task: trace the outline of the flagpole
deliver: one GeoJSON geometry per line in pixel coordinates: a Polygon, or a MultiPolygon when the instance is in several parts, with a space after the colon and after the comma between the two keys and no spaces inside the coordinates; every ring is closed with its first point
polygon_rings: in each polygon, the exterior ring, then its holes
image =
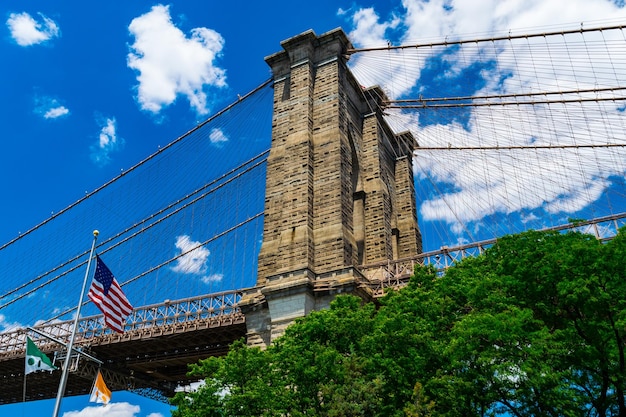
{"type": "Polygon", "coordinates": [[[83,283],[74,321],[74,323],[70,339],[67,345],[67,352],[60,381],[53,413],[53,417],[58,417],[59,412],[62,399],[63,398],[67,382],[71,354],[78,325],[82,303],[90,270],[90,266],[95,248],[96,243],[99,232],[98,230],[93,230],[93,236],[94,236],[83,283]]]}
{"type": "Polygon", "coordinates": [[[23,403],[27,402],[26,401],[26,379],[27,375],[25,371],[24,373],[23,390],[23,403]]]}

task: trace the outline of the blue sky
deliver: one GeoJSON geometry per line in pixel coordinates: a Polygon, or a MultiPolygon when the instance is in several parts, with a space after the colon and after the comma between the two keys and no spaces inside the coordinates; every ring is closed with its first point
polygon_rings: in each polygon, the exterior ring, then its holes
{"type": "Polygon", "coordinates": [[[4,64],[0,70],[4,102],[0,118],[4,150],[0,159],[0,169],[3,180],[0,192],[4,197],[0,218],[5,219],[0,230],[0,241],[5,242],[35,225],[108,180],[180,135],[210,114],[258,85],[271,75],[263,57],[280,50],[280,41],[310,28],[320,33],[345,24],[345,16],[336,16],[340,2],[318,2],[313,6],[289,7],[287,3],[246,2],[236,7],[227,2],[185,2],[164,4],[145,2],[120,3],[112,2],[64,2],[56,5],[43,1],[16,2],[6,1],[0,6],[4,22],[0,47],[4,64]],[[162,25],[161,36],[170,37],[172,50],[185,50],[194,57],[188,62],[177,61],[159,73],[150,75],[151,66],[169,62],[150,43],[150,25],[162,25]],[[153,61],[130,58],[151,55],[153,61]]]}
{"type": "MultiPolygon", "coordinates": [[[[67,206],[157,150],[215,112],[265,81],[271,74],[263,58],[280,50],[281,41],[311,28],[318,34],[342,26],[356,46],[417,43],[453,36],[480,37],[490,33],[505,33],[511,29],[573,27],[584,21],[590,25],[623,22],[626,15],[621,1],[601,0],[490,0],[458,1],[449,0],[359,1],[273,2],[210,2],[193,0],[165,3],[152,2],[70,1],[59,2],[5,0],[0,6],[3,23],[0,34],[1,80],[0,128],[3,150],[0,154],[0,220],[0,244],[9,241],[67,206]]],[[[528,178],[516,171],[517,182],[507,189],[530,189],[532,196],[515,192],[472,211],[464,210],[485,188],[469,180],[477,170],[488,171],[480,157],[457,164],[436,164],[436,158],[424,158],[416,171],[418,179],[439,183],[449,199],[418,187],[419,213],[423,221],[442,221],[459,243],[469,238],[460,232],[465,228],[477,233],[497,212],[514,213],[518,223],[549,213],[561,218],[588,206],[613,185],[606,178],[623,178],[624,162],[621,158],[604,171],[576,170],[582,189],[535,181],[552,177],[543,160],[537,162],[536,177],[528,178]]],[[[386,60],[386,67],[355,58],[350,63],[363,85],[381,84],[392,98],[473,94],[480,90],[516,92],[510,79],[522,85],[529,80],[504,62],[505,50],[483,61],[450,49],[435,54],[386,60]]],[[[432,137],[432,146],[449,143],[451,135],[471,143],[482,140],[489,144],[493,137],[478,136],[471,128],[485,116],[477,111],[452,114],[446,123],[417,114],[397,116],[398,123],[412,122],[421,137],[432,137]]],[[[128,394],[115,398],[120,417],[168,416],[168,407],[128,394]]],[[[99,416],[100,408],[90,408],[85,397],[65,401],[62,411],[69,417],[99,416]]],[[[503,169],[485,174],[490,180],[489,191],[499,196],[501,181],[520,161],[501,161],[503,169]]],[[[10,406],[25,415],[46,414],[51,402],[10,406]]],[[[182,235],[176,244],[179,248],[190,242],[182,235]]],[[[607,117],[621,118],[619,111],[607,117]]],[[[19,316],[0,320],[19,321],[19,316]]],[[[541,80],[547,87],[554,80],[541,80]]],[[[531,121],[527,131],[535,132],[531,121]]]]}

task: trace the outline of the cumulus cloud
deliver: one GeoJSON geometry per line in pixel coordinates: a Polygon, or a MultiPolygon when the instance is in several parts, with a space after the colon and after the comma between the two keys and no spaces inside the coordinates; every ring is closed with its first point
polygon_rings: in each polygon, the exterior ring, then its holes
{"type": "Polygon", "coordinates": [[[337,11],[337,15],[339,16],[343,16],[347,14],[349,11],[349,9],[347,9],[347,10],[340,7],[337,11]]]}
{"type": "MultiPolygon", "coordinates": [[[[406,59],[399,60],[392,57],[399,57],[407,52],[387,51],[382,51],[363,54],[358,54],[351,60],[351,65],[361,84],[367,87],[377,85],[383,87],[387,93],[393,92],[393,96],[398,96],[407,93],[415,86],[424,63],[422,58],[418,55],[414,54],[406,59]],[[386,71],[374,70],[380,66],[381,62],[385,63],[386,71]],[[389,87],[393,86],[393,90],[389,87]]],[[[384,47],[391,43],[387,36],[387,32],[398,27],[401,21],[399,17],[394,17],[390,22],[380,22],[380,19],[374,8],[367,8],[356,11],[352,16],[352,22],[354,29],[348,35],[351,40],[360,47],[384,47]]]]}
{"type": "Polygon", "coordinates": [[[222,130],[218,128],[213,128],[210,133],[209,136],[210,142],[215,145],[220,146],[229,140],[228,138],[222,130]]]}
{"type": "Polygon", "coordinates": [[[225,70],[216,65],[216,60],[220,55],[224,45],[224,40],[218,32],[204,27],[191,29],[189,37],[173,24],[169,11],[169,6],[156,5],[147,13],[132,20],[128,29],[135,39],[127,58],[128,67],[138,72],[137,99],[142,109],[155,114],[159,113],[163,108],[172,104],[179,95],[183,95],[198,114],[208,114],[210,104],[207,95],[208,87],[226,87],[225,70]]]}
{"type": "Polygon", "coordinates": [[[4,314],[0,314],[0,333],[10,332],[17,329],[23,328],[24,326],[17,322],[11,322],[7,320],[5,315],[4,314]]]}
{"type": "Polygon", "coordinates": [[[45,96],[35,97],[35,113],[46,119],[56,119],[61,118],[70,114],[70,110],[66,106],[62,105],[58,99],[51,97],[45,96]]]}
{"type": "Polygon", "coordinates": [[[44,118],[49,119],[55,119],[69,114],[69,109],[68,109],[64,106],[57,106],[59,107],[54,107],[47,110],[44,114],[44,118]]]}
{"type": "Polygon", "coordinates": [[[191,240],[190,236],[186,235],[177,236],[175,247],[180,250],[180,253],[184,255],[177,259],[177,263],[171,268],[176,272],[195,274],[201,274],[205,272],[207,268],[206,262],[211,252],[199,242],[191,240]]]}
{"type": "Polygon", "coordinates": [[[63,417],[136,417],[140,411],[140,407],[137,405],[133,405],[126,402],[119,403],[110,403],[105,406],[88,406],[81,410],[64,412],[63,417]]]}
{"type": "Polygon", "coordinates": [[[11,13],[6,23],[10,31],[12,37],[19,46],[28,46],[43,43],[55,37],[59,36],[60,32],[59,28],[55,21],[39,13],[40,21],[36,20],[29,14],[25,12],[21,13],[11,13]]]}
{"type": "Polygon", "coordinates": [[[187,235],[177,236],[175,245],[182,255],[177,261],[172,270],[180,273],[202,275],[200,281],[208,285],[222,281],[224,277],[221,273],[204,274],[207,272],[207,263],[210,251],[203,246],[201,242],[194,241],[187,235]]]}
{"type": "Polygon", "coordinates": [[[98,140],[96,144],[92,145],[91,150],[91,158],[93,162],[100,166],[103,166],[109,163],[111,159],[109,155],[110,153],[118,150],[123,146],[124,142],[123,138],[119,137],[116,132],[117,128],[116,120],[114,117],[108,118],[104,118],[98,117],[97,121],[100,126],[100,132],[98,136],[98,140]]]}
{"type": "MultiPolygon", "coordinates": [[[[613,58],[612,48],[622,45],[621,32],[592,34],[540,38],[496,43],[469,44],[358,54],[350,61],[352,71],[362,85],[380,85],[390,98],[444,97],[470,95],[520,94],[618,86],[626,83],[625,63],[613,58]],[[585,43],[602,47],[587,48],[585,43]]],[[[421,220],[446,221],[454,233],[461,233],[470,222],[477,226],[485,217],[498,213],[519,213],[523,223],[536,219],[533,209],[555,215],[579,211],[599,198],[609,185],[611,176],[623,176],[626,169],[626,156],[621,148],[583,148],[583,149],[495,151],[418,151],[415,161],[416,174],[437,184],[439,191],[428,196],[420,203],[421,220]]],[[[537,28],[572,29],[584,21],[626,18],[626,10],[610,0],[556,0],[549,2],[537,0],[484,0],[471,2],[458,0],[403,0],[404,13],[382,21],[373,8],[363,8],[351,15],[355,29],[348,36],[357,47],[378,47],[387,45],[387,37],[399,33],[393,44],[426,44],[436,41],[479,38],[510,33],[514,35],[537,32],[537,28]]],[[[413,112],[388,110],[389,123],[398,131],[410,129],[422,147],[469,147],[597,144],[626,142],[624,112],[615,103],[604,102],[586,106],[579,104],[566,107],[551,105],[474,107],[470,108],[413,112]]]]}
{"type": "Polygon", "coordinates": [[[223,274],[217,273],[213,274],[211,274],[203,277],[202,276],[201,281],[206,284],[210,284],[216,282],[221,282],[224,278],[223,274]]]}
{"type": "Polygon", "coordinates": [[[175,388],[175,392],[195,392],[206,384],[205,380],[200,380],[202,381],[192,382],[188,385],[183,386],[179,385],[175,388]]]}

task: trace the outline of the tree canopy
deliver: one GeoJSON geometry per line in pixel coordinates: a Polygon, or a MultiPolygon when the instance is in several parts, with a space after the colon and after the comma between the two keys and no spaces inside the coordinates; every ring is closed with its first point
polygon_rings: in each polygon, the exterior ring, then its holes
{"type": "Polygon", "coordinates": [[[625,396],[626,374],[624,351],[626,343],[626,230],[606,244],[586,234],[531,231],[498,239],[497,243],[478,257],[465,259],[441,275],[430,266],[418,267],[407,288],[387,293],[378,306],[353,296],[338,296],[328,310],[314,312],[291,325],[282,337],[265,350],[247,347],[243,341],[235,343],[225,357],[206,359],[191,367],[192,374],[205,379],[205,385],[193,393],[179,393],[171,400],[176,407],[173,417],[212,416],[576,416],[626,416],[625,396]]]}

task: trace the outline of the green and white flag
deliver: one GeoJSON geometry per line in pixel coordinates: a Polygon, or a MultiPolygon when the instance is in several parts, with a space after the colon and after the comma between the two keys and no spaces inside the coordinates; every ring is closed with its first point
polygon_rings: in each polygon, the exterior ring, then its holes
{"type": "Polygon", "coordinates": [[[34,372],[43,370],[52,371],[58,368],[52,364],[50,359],[42,352],[40,351],[31,339],[27,337],[26,357],[25,364],[25,375],[34,372]]]}

